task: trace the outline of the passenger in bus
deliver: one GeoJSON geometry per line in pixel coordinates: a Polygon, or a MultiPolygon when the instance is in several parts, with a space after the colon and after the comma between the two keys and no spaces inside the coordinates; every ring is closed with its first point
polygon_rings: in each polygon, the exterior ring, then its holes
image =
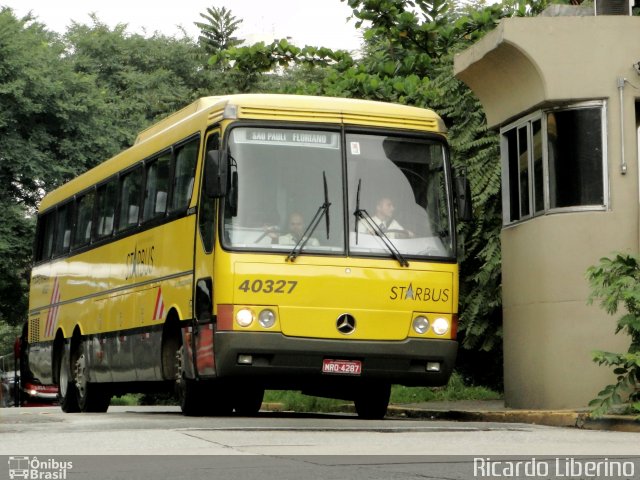
{"type": "MultiPolygon", "coordinates": [[[[302,237],[307,226],[302,214],[298,212],[294,212],[290,214],[288,221],[288,233],[279,236],[276,231],[269,234],[272,239],[272,243],[282,245],[296,245],[302,237]]],[[[319,246],[319,242],[315,237],[309,237],[306,244],[308,246],[319,246]]]]}
{"type": "MultiPolygon", "coordinates": [[[[375,214],[371,218],[375,224],[379,227],[382,232],[390,238],[410,238],[414,237],[414,233],[402,226],[398,221],[393,218],[395,211],[395,207],[392,200],[388,197],[382,197],[377,201],[375,214]]],[[[358,232],[375,235],[370,226],[362,219],[358,224],[358,232]]]]}

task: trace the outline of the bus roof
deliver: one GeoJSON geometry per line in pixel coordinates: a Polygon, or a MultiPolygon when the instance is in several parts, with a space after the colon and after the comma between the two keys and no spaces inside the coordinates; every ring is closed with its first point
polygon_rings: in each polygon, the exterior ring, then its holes
{"type": "Polygon", "coordinates": [[[46,195],[40,203],[40,212],[56,204],[157,152],[177,141],[199,131],[207,125],[226,119],[241,119],[274,120],[295,122],[345,124],[417,130],[445,134],[446,129],[440,117],[432,110],[410,106],[366,100],[296,95],[266,94],[240,94],[236,95],[202,97],[139,133],[133,146],[91,169],[46,195]],[[160,135],[165,135],[162,143],[153,140],[160,135]]]}

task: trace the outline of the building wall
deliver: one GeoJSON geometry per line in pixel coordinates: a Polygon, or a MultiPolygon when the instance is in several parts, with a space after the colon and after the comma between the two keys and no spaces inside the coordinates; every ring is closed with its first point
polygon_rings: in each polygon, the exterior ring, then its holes
{"type": "Polygon", "coordinates": [[[622,351],[628,349],[629,339],[623,335],[614,335],[615,319],[606,315],[596,306],[587,306],[589,291],[585,273],[588,267],[613,250],[630,250],[637,239],[633,227],[621,229],[616,226],[621,219],[611,212],[582,212],[584,213],[550,215],[504,229],[502,233],[503,257],[503,302],[505,399],[508,406],[516,408],[570,408],[586,406],[602,387],[614,380],[610,370],[591,362],[591,352],[595,350],[622,351]]]}
{"type": "Polygon", "coordinates": [[[630,80],[639,79],[632,65],[640,60],[640,17],[603,16],[599,17],[533,17],[503,19],[499,26],[470,48],[455,57],[454,74],[469,86],[482,102],[489,126],[494,127],[502,124],[526,111],[547,103],[586,99],[616,98],[617,92],[616,77],[623,76],[630,80]]]}
{"type": "Polygon", "coordinates": [[[483,104],[490,126],[499,127],[540,108],[594,99],[606,100],[606,144],[609,197],[607,211],[569,212],[548,214],[504,227],[502,232],[505,401],[508,406],[516,408],[584,408],[603,387],[616,379],[609,368],[597,366],[591,359],[591,352],[597,349],[621,352],[628,348],[629,340],[624,334],[614,335],[616,318],[607,316],[597,305],[587,306],[589,291],[586,269],[614,251],[639,254],[638,140],[636,110],[640,92],[626,83],[624,91],[624,150],[628,165],[626,174],[621,173],[621,127],[619,94],[617,78],[622,77],[640,88],[640,77],[632,67],[640,58],[640,17],[538,17],[504,19],[498,28],[456,58],[455,71],[457,76],[471,87],[483,104]]]}

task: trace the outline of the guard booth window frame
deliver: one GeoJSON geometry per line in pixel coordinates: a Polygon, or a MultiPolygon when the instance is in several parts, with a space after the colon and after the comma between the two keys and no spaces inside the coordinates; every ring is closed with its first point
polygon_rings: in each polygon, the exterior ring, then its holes
{"type": "Polygon", "coordinates": [[[608,209],[609,198],[607,172],[607,110],[605,101],[593,101],[540,110],[526,115],[500,129],[502,177],[503,226],[513,225],[542,215],[578,211],[603,211],[608,209]]]}

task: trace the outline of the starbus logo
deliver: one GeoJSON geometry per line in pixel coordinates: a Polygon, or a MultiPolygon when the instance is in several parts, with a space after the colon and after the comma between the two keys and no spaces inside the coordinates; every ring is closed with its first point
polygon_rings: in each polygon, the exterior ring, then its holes
{"type": "Polygon", "coordinates": [[[427,302],[441,302],[445,303],[449,301],[450,295],[450,290],[447,288],[433,288],[425,286],[416,286],[415,288],[411,282],[408,286],[397,285],[391,286],[389,298],[392,300],[404,300],[427,302]]]}
{"type": "Polygon", "coordinates": [[[132,251],[127,253],[126,262],[126,273],[125,280],[149,275],[152,273],[154,265],[154,257],[155,245],[139,248],[136,244],[132,251]]]}
{"type": "Polygon", "coordinates": [[[74,467],[72,461],[60,461],[50,458],[43,460],[39,460],[38,457],[18,456],[10,456],[8,460],[9,478],[13,480],[17,478],[36,480],[66,480],[68,471],[74,467]]]}

